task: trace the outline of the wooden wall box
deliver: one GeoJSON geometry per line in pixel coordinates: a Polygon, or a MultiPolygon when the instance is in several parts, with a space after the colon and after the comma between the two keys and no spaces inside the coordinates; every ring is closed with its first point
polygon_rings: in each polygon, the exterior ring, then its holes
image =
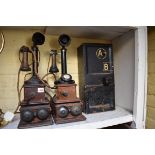
{"type": "Polygon", "coordinates": [[[76,102],[81,101],[79,100],[81,99],[77,98],[76,93],[76,84],[58,84],[60,85],[56,85],[56,95],[54,97],[54,102],[58,104],[60,103],[64,103],[65,101],[65,103],[76,102]]]}
{"type": "Polygon", "coordinates": [[[74,122],[86,120],[86,119],[82,114],[82,106],[83,106],[82,102],[79,102],[75,103],[70,103],[54,104],[54,102],[52,108],[53,112],[52,115],[53,113],[53,118],[56,124],[60,124],[74,122]],[[65,107],[68,111],[68,112],[65,117],[62,117],[58,114],[60,113],[59,111],[61,107],[65,107]],[[77,106],[81,108],[81,112],[77,115],[72,114],[72,109],[76,106],[77,106]]]}
{"type": "Polygon", "coordinates": [[[24,98],[21,104],[20,113],[20,122],[18,126],[18,128],[26,128],[42,126],[54,124],[53,123],[52,119],[50,102],[47,97],[46,99],[45,92],[45,87],[41,81],[35,76],[32,76],[30,79],[24,82],[24,98]]]}
{"type": "Polygon", "coordinates": [[[52,113],[54,121],[57,124],[68,123],[72,122],[83,121],[87,119],[82,115],[83,104],[79,98],[77,98],[76,93],[76,84],[59,84],[55,86],[57,87],[56,94],[51,102],[52,113]],[[64,96],[64,90],[66,94],[64,96]]]}
{"type": "Polygon", "coordinates": [[[53,124],[53,121],[51,115],[51,108],[49,104],[45,105],[35,105],[25,106],[21,106],[20,111],[20,122],[18,126],[19,129],[35,127],[44,126],[53,124]],[[46,115],[45,113],[46,111],[46,115]]]}
{"type": "MultiPolygon", "coordinates": [[[[38,83],[41,82],[39,81],[36,83],[31,82],[33,83],[32,84],[30,83],[27,84],[27,82],[25,82],[24,87],[24,101],[28,103],[27,104],[31,103],[35,103],[37,104],[43,102],[45,102],[45,87],[42,83],[38,83]]],[[[33,81],[31,79],[27,81],[29,82],[33,81]]]]}

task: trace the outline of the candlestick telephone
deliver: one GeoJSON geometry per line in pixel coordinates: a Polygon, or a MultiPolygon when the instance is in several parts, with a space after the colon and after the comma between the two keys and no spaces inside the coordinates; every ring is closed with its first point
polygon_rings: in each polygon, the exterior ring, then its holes
{"type": "Polygon", "coordinates": [[[17,87],[18,92],[19,104],[16,110],[16,113],[19,108],[20,114],[20,120],[18,128],[25,128],[41,126],[46,125],[51,125],[54,123],[58,124],[61,123],[66,123],[85,120],[86,119],[82,114],[82,108],[83,104],[80,99],[76,95],[76,85],[74,80],[73,80],[71,75],[67,73],[67,62],[66,55],[67,49],[66,47],[70,45],[71,40],[69,36],[65,34],[59,35],[58,41],[61,47],[61,75],[59,79],[56,79],[56,75],[59,71],[56,61],[56,57],[58,53],[57,50],[53,49],[51,50],[49,55],[52,62],[47,74],[46,74],[41,78],[38,73],[39,62],[40,60],[40,55],[39,46],[44,44],[45,40],[45,36],[39,32],[35,32],[32,37],[32,47],[30,48],[26,46],[22,46],[19,51],[19,59],[21,63],[18,74],[17,87]],[[27,80],[24,80],[23,86],[19,89],[19,84],[20,72],[30,72],[25,74],[25,78],[28,74],[32,76],[27,80]],[[50,86],[44,78],[51,73],[54,78],[54,86],[50,86]],[[53,97],[50,94],[46,89],[50,90],[54,89],[55,93],[53,97]],[[24,90],[24,97],[21,102],[21,93],[23,88],[24,90]],[[29,60],[30,54],[32,57],[32,61],[29,65],[29,60]],[[22,59],[20,58],[22,54],[22,59]]]}

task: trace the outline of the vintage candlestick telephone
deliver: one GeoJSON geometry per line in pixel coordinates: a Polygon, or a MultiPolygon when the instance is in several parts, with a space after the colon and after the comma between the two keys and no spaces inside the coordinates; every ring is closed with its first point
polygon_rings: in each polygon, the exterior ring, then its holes
{"type": "MultiPolygon", "coordinates": [[[[31,78],[25,81],[23,86],[24,90],[24,97],[23,101],[20,101],[20,122],[18,126],[18,128],[25,128],[32,127],[36,126],[49,125],[53,123],[52,120],[50,103],[48,98],[46,96],[45,88],[46,86],[50,87],[47,83],[40,78],[38,74],[38,70],[40,55],[39,51],[38,46],[44,44],[45,39],[44,35],[38,32],[37,32],[33,34],[32,39],[33,44],[31,48],[31,50],[27,47],[26,46],[22,46],[19,53],[23,53],[23,57],[21,63],[20,71],[31,71],[30,65],[28,63],[28,53],[32,53],[32,74],[31,78]]],[[[19,94],[19,99],[20,97],[20,92],[18,92],[19,94]]]]}
{"type": "MultiPolygon", "coordinates": [[[[71,75],[67,73],[67,69],[66,54],[67,50],[66,47],[70,44],[71,40],[69,36],[65,34],[61,34],[63,35],[60,35],[58,40],[60,45],[61,45],[61,73],[62,73],[60,78],[54,82],[56,88],[56,92],[54,96],[51,101],[52,112],[54,120],[56,124],[63,123],[67,123],[72,122],[85,120],[86,119],[82,114],[82,107],[83,105],[81,101],[76,95],[76,85],[74,80],[72,80],[72,76],[71,75]]],[[[51,55],[52,57],[52,65],[49,71],[49,72],[54,73],[58,72],[58,70],[56,64],[56,54],[57,54],[56,50],[53,50],[51,55]]]]}
{"type": "MultiPolygon", "coordinates": [[[[57,50],[51,50],[50,55],[52,59],[52,64],[50,68],[48,73],[41,79],[38,74],[38,69],[40,57],[40,53],[37,45],[41,45],[44,43],[45,39],[44,35],[38,32],[35,32],[32,37],[33,44],[31,50],[28,47],[24,46],[21,47],[19,57],[21,52],[24,55],[21,62],[20,71],[31,71],[30,65],[28,63],[28,54],[31,53],[32,55],[32,77],[28,80],[24,81],[24,84],[20,90],[18,88],[18,94],[20,106],[20,122],[17,128],[25,128],[37,126],[48,125],[53,124],[52,115],[54,120],[56,124],[62,123],[66,123],[85,120],[86,119],[82,114],[82,107],[83,105],[80,99],[76,95],[76,86],[75,82],[70,74],[67,74],[67,69],[66,54],[67,50],[66,48],[70,43],[71,40],[69,36],[64,34],[60,36],[58,41],[61,46],[61,67],[62,73],[61,77],[57,80],[56,79],[55,73],[59,72],[58,68],[56,64],[56,60],[57,50]],[[55,79],[54,83],[55,87],[50,87],[47,81],[42,80],[49,74],[53,74],[55,79]],[[44,88],[47,87],[51,89],[56,89],[55,94],[52,98],[49,94],[44,88]],[[21,91],[24,87],[24,97],[23,101],[20,101],[21,91]],[[51,97],[49,98],[46,97],[46,94],[51,97]]],[[[19,84],[19,78],[18,80],[18,86],[19,84]]]]}

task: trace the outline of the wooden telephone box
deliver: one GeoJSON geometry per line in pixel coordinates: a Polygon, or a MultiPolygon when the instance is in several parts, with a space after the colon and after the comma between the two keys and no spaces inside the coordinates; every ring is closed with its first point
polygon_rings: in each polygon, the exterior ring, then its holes
{"type": "Polygon", "coordinates": [[[57,87],[56,94],[53,99],[52,110],[53,108],[53,117],[56,124],[65,123],[80,121],[82,121],[86,119],[82,114],[83,104],[79,98],[77,98],[76,93],[76,84],[60,84],[55,86],[57,87]]]}

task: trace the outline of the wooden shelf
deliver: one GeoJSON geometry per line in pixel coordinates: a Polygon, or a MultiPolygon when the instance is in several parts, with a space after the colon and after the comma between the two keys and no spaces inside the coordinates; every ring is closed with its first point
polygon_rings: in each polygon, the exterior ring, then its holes
{"type": "Polygon", "coordinates": [[[132,30],[134,30],[138,28],[134,26],[2,26],[1,29],[5,29],[22,30],[32,30],[41,31],[46,34],[49,35],[54,35],[58,36],[63,33],[65,33],[71,36],[71,37],[78,38],[96,39],[103,39],[112,40],[132,30]]]}
{"type": "MultiPolygon", "coordinates": [[[[104,112],[100,113],[90,114],[83,114],[86,116],[87,120],[85,121],[71,123],[55,125],[56,124],[49,126],[45,126],[33,128],[34,129],[68,129],[94,129],[106,127],[115,125],[125,123],[134,121],[133,120],[133,115],[129,112],[126,110],[122,108],[117,106],[115,110],[111,111],[104,112]]],[[[3,128],[7,129],[16,129],[19,122],[19,113],[15,118],[13,122],[9,123],[8,125],[3,128]]]]}
{"type": "Polygon", "coordinates": [[[63,33],[62,32],[67,34],[71,36],[71,37],[78,38],[98,39],[103,39],[112,40],[117,37],[123,35],[125,33],[130,31],[131,30],[135,30],[136,28],[137,27],[127,26],[47,26],[45,29],[45,34],[52,35],[56,35],[58,36],[63,33]]]}

